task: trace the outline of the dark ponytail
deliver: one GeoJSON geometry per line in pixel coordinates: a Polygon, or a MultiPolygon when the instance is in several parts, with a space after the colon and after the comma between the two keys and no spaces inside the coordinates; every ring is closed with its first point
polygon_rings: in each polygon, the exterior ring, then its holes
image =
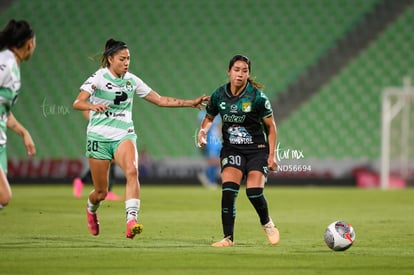
{"type": "Polygon", "coordinates": [[[30,39],[34,37],[34,32],[32,28],[28,22],[24,20],[19,20],[11,19],[0,32],[0,50],[3,50],[5,48],[19,48],[23,47],[26,42],[30,39]]]}
{"type": "Polygon", "coordinates": [[[108,57],[113,55],[120,50],[128,48],[126,44],[127,43],[125,43],[121,41],[117,41],[111,38],[106,41],[104,53],[103,51],[101,59],[102,67],[109,67],[108,57]]]}

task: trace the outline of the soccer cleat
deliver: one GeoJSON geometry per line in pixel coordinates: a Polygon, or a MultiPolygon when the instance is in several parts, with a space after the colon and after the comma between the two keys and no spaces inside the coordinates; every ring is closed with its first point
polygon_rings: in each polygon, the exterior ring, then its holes
{"type": "Polygon", "coordinates": [[[79,198],[82,196],[83,187],[83,183],[80,177],[73,179],[73,193],[74,197],[79,198]]]}
{"type": "Polygon", "coordinates": [[[90,213],[87,208],[86,213],[87,211],[87,216],[88,228],[91,234],[95,236],[99,234],[99,223],[97,218],[97,214],[95,213],[90,213]]]}
{"type": "Polygon", "coordinates": [[[263,225],[262,226],[269,241],[272,245],[276,245],[279,243],[280,239],[280,235],[278,230],[275,226],[272,220],[270,218],[270,220],[267,224],[263,225]]]}
{"type": "Polygon", "coordinates": [[[127,238],[133,239],[135,236],[136,235],[141,233],[143,229],[143,225],[134,220],[130,220],[127,224],[126,235],[127,238]]]}
{"type": "Polygon", "coordinates": [[[107,195],[105,199],[107,200],[114,201],[121,201],[123,198],[120,196],[119,196],[113,192],[112,191],[108,191],[107,195]]]}
{"type": "Polygon", "coordinates": [[[234,245],[233,241],[228,237],[226,237],[220,241],[216,242],[211,245],[213,247],[229,247],[234,245]]]}

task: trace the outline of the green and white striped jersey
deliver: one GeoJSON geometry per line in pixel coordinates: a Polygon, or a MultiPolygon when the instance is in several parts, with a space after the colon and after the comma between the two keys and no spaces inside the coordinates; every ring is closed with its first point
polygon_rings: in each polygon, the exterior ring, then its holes
{"type": "Polygon", "coordinates": [[[128,72],[121,78],[117,78],[112,75],[108,68],[102,68],[97,71],[82,84],[80,89],[91,94],[90,101],[94,104],[104,104],[108,106],[107,112],[101,113],[90,111],[89,115],[90,119],[87,129],[87,134],[89,138],[100,141],[116,141],[120,140],[128,134],[135,133],[132,115],[133,98],[135,94],[141,97],[147,96],[152,90],[150,87],[134,74],[128,72]]]}
{"type": "Polygon", "coordinates": [[[0,52],[0,145],[5,145],[7,141],[6,130],[7,132],[7,122],[10,111],[17,98],[21,83],[20,69],[16,61],[14,53],[7,49],[0,52]]]}

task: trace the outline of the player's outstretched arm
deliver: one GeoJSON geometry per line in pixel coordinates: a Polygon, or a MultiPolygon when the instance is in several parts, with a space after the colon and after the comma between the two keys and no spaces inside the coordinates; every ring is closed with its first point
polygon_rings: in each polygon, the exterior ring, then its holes
{"type": "Polygon", "coordinates": [[[160,107],[191,107],[200,109],[208,100],[209,96],[202,95],[195,99],[180,99],[172,97],[164,96],[159,95],[156,91],[151,91],[144,99],[160,107]]]}

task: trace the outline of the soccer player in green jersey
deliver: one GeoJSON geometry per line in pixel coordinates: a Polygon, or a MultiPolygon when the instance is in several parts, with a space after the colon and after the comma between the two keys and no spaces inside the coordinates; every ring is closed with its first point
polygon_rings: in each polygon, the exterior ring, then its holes
{"type": "Polygon", "coordinates": [[[250,78],[251,62],[246,56],[236,55],[229,62],[228,70],[229,82],[221,86],[214,91],[206,108],[207,113],[202,122],[198,136],[198,142],[200,146],[205,146],[207,142],[206,135],[212,124],[215,116],[220,115],[222,122],[222,133],[223,145],[220,156],[221,162],[222,192],[221,213],[224,238],[220,241],[213,243],[212,246],[217,247],[234,246],[234,227],[236,212],[235,203],[242,180],[246,179],[246,194],[258,214],[260,222],[269,241],[273,245],[278,244],[280,238],[278,230],[270,217],[267,202],[263,192],[267,178],[268,170],[276,171],[277,165],[275,154],[275,149],[277,137],[277,132],[271,105],[267,97],[261,90],[262,86],[250,78]]]}
{"type": "Polygon", "coordinates": [[[20,67],[21,62],[29,60],[33,53],[36,47],[36,43],[34,31],[28,22],[24,20],[19,20],[11,19],[0,32],[0,209],[9,204],[12,196],[11,188],[7,179],[7,156],[6,152],[7,134],[6,136],[7,129],[10,129],[22,137],[28,156],[34,155],[36,152],[35,146],[31,136],[27,129],[16,119],[11,110],[18,97],[21,84],[20,67]]]}
{"type": "Polygon", "coordinates": [[[208,100],[208,96],[201,96],[192,100],[179,99],[160,95],[152,89],[138,77],[128,71],[130,63],[130,52],[125,42],[109,39],[106,43],[102,58],[102,66],[80,86],[80,92],[73,104],[74,108],[82,111],[86,110],[90,111],[89,122],[87,129],[86,155],[88,159],[93,181],[94,189],[89,196],[87,204],[87,218],[89,231],[94,235],[99,235],[99,225],[96,213],[101,203],[107,195],[108,189],[108,173],[112,159],[122,169],[126,178],[125,202],[126,206],[126,237],[132,239],[141,232],[143,227],[138,221],[138,215],[140,208],[140,185],[138,177],[138,153],[136,147],[136,135],[132,118],[132,107],[134,94],[160,107],[189,107],[200,108],[204,101],[208,100]]]}

